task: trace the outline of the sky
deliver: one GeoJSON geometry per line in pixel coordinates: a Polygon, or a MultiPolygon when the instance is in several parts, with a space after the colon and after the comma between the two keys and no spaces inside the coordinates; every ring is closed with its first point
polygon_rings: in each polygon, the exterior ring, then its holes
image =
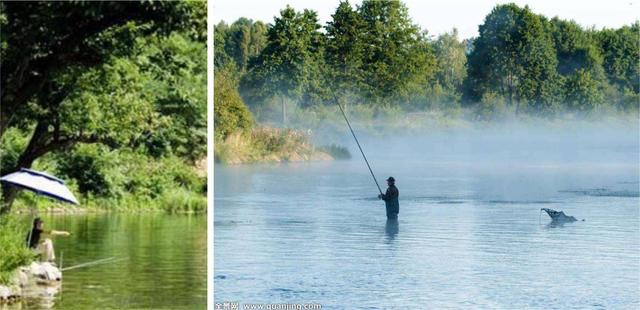
{"type": "MultiPolygon", "coordinates": [[[[528,5],[536,13],[551,17],[557,16],[562,19],[573,20],[584,27],[609,28],[616,28],[633,23],[640,18],[640,0],[590,0],[584,1],[572,0],[455,0],[403,0],[409,10],[409,14],[414,23],[427,30],[430,35],[436,35],[451,31],[454,27],[458,29],[460,38],[464,39],[477,36],[478,27],[495,5],[513,2],[520,6],[528,5]]],[[[311,9],[317,12],[322,26],[328,21],[338,5],[339,0],[213,0],[214,23],[223,20],[229,24],[240,17],[271,23],[280,10],[288,4],[297,10],[311,9]]],[[[350,0],[351,5],[360,4],[362,0],[350,0]]]]}

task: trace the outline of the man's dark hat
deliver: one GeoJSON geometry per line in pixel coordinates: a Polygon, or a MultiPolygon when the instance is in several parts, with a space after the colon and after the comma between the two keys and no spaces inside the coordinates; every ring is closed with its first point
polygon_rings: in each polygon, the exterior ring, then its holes
{"type": "Polygon", "coordinates": [[[389,177],[387,180],[387,181],[394,182],[395,182],[395,179],[393,177],[389,177]]]}

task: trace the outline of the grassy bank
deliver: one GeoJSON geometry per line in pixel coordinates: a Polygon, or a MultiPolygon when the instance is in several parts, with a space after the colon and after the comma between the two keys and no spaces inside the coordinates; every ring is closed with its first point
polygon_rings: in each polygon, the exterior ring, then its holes
{"type": "Polygon", "coordinates": [[[8,284],[12,276],[12,274],[18,267],[27,265],[36,258],[34,253],[25,246],[25,232],[27,232],[29,228],[27,223],[21,222],[16,218],[12,216],[2,216],[0,219],[0,285],[4,285],[8,284]]]}
{"type": "Polygon", "coordinates": [[[16,212],[41,212],[64,213],[101,212],[156,212],[179,213],[203,213],[207,211],[207,201],[206,194],[194,192],[180,188],[168,189],[154,198],[143,196],[137,196],[130,194],[117,198],[112,198],[85,196],[78,197],[81,205],[77,206],[64,203],[57,202],[45,197],[39,196],[26,191],[22,191],[14,203],[13,210],[16,212]]]}
{"type": "Polygon", "coordinates": [[[263,162],[289,162],[315,160],[330,160],[334,157],[329,153],[330,149],[317,148],[309,142],[309,136],[308,134],[298,130],[262,127],[252,130],[250,134],[235,133],[227,136],[227,138],[221,141],[216,141],[215,148],[215,161],[219,163],[232,164],[263,162]]]}

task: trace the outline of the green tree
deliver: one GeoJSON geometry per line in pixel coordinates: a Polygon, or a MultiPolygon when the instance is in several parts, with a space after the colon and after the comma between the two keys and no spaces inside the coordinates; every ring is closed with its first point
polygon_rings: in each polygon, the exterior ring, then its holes
{"type": "Polygon", "coordinates": [[[440,100],[444,100],[450,102],[458,102],[461,97],[461,88],[467,74],[466,69],[467,56],[466,55],[466,42],[458,40],[458,31],[454,28],[452,32],[440,35],[434,43],[434,49],[437,66],[435,77],[436,83],[442,90],[442,94],[438,96],[440,100]]]}
{"type": "Polygon", "coordinates": [[[167,37],[152,36],[139,40],[141,51],[134,59],[137,66],[152,76],[150,84],[156,96],[155,109],[162,120],[161,126],[157,127],[154,131],[146,132],[134,142],[138,144],[144,144],[156,157],[164,155],[173,154],[194,162],[206,156],[207,130],[207,68],[206,46],[204,42],[196,41],[181,33],[173,33],[167,37]]]}
{"type": "MultiPolygon", "coordinates": [[[[29,141],[11,169],[30,167],[36,159],[50,152],[65,150],[78,143],[101,143],[113,147],[130,145],[162,124],[162,114],[157,110],[156,101],[162,97],[154,92],[157,84],[153,70],[146,69],[142,64],[140,37],[156,34],[164,36],[174,30],[180,30],[197,40],[204,40],[203,30],[206,3],[112,3],[56,2],[34,3],[2,2],[2,11],[8,21],[2,29],[2,103],[2,134],[7,128],[15,127],[31,131],[29,141]],[[141,59],[128,59],[131,54],[141,55],[141,59]]],[[[0,213],[8,212],[15,195],[15,188],[3,186],[3,204],[0,213]]]]}
{"type": "Polygon", "coordinates": [[[566,94],[565,97],[565,101],[568,108],[572,110],[584,112],[592,111],[597,106],[604,102],[604,96],[601,87],[601,81],[593,78],[590,71],[583,69],[578,69],[575,73],[569,76],[564,86],[566,94]]]}
{"type": "Polygon", "coordinates": [[[282,122],[286,124],[285,98],[300,100],[307,96],[316,94],[322,83],[317,81],[323,77],[320,71],[322,67],[323,39],[321,34],[316,12],[307,10],[300,13],[288,6],[281,11],[280,17],[276,17],[273,25],[268,28],[267,35],[268,39],[267,44],[260,54],[250,62],[248,71],[241,82],[241,93],[247,98],[250,103],[259,103],[275,96],[280,98],[282,103],[282,122]]]}
{"type": "Polygon", "coordinates": [[[399,1],[387,1],[365,0],[358,9],[359,14],[365,25],[361,34],[364,45],[362,62],[364,71],[365,91],[366,96],[375,102],[389,104],[389,100],[399,95],[407,95],[407,90],[415,80],[423,81],[427,79],[429,75],[433,73],[433,53],[426,41],[425,35],[418,26],[414,25],[408,15],[408,8],[399,1]]]}
{"type": "Polygon", "coordinates": [[[259,21],[254,23],[252,20],[244,18],[240,18],[232,24],[228,30],[228,36],[225,45],[225,49],[228,55],[234,60],[237,67],[240,71],[244,71],[248,64],[249,59],[257,56],[262,50],[266,43],[266,33],[267,29],[265,24],[259,21]]]}
{"type": "Polygon", "coordinates": [[[563,102],[568,109],[585,112],[591,110],[604,102],[604,94],[608,83],[602,66],[603,61],[596,43],[591,34],[583,30],[579,25],[572,21],[565,21],[554,17],[549,24],[556,50],[558,61],[557,70],[560,75],[564,77],[564,84],[562,84],[563,102]]]}
{"type": "Polygon", "coordinates": [[[57,169],[60,175],[75,179],[80,193],[85,194],[89,194],[100,197],[105,197],[111,194],[112,190],[112,184],[108,179],[106,171],[110,164],[108,160],[105,160],[104,152],[100,152],[96,145],[80,145],[73,148],[72,152],[63,156],[59,156],[57,169]]]}
{"type": "Polygon", "coordinates": [[[640,93],[640,65],[638,61],[640,54],[639,40],[640,36],[640,22],[636,22],[630,26],[624,26],[616,30],[606,29],[597,34],[597,38],[604,57],[603,65],[606,73],[611,83],[617,86],[620,90],[629,89],[637,94],[640,93]]]}
{"type": "MultiPolygon", "coordinates": [[[[0,30],[2,38],[0,64],[2,68],[0,84],[4,86],[0,90],[1,105],[0,118],[0,138],[11,124],[20,123],[25,116],[22,112],[27,108],[27,104],[36,101],[44,109],[50,108],[45,100],[35,100],[51,92],[50,88],[61,75],[69,75],[69,68],[89,68],[99,66],[115,53],[124,54],[128,53],[136,36],[156,32],[167,32],[173,29],[193,27],[195,19],[202,26],[206,3],[131,2],[3,2],[0,6],[5,24],[0,30]]],[[[56,107],[55,96],[51,96],[51,105],[56,107]]],[[[83,70],[75,70],[77,76],[83,70]]]]}
{"type": "Polygon", "coordinates": [[[223,20],[214,26],[214,68],[216,69],[223,68],[227,66],[231,63],[231,57],[227,54],[226,49],[228,33],[228,26],[223,20]]]}
{"type": "Polygon", "coordinates": [[[222,70],[216,70],[214,80],[214,135],[215,141],[222,141],[227,138],[230,134],[237,132],[245,134],[249,133],[253,124],[252,116],[239,94],[237,90],[237,82],[232,73],[222,70]]]}
{"type": "Polygon", "coordinates": [[[359,94],[364,82],[363,62],[364,48],[364,41],[362,35],[365,24],[361,17],[355,9],[351,7],[348,1],[341,1],[332,18],[325,27],[326,44],[325,53],[326,65],[329,67],[328,78],[337,97],[341,97],[349,93],[355,93],[359,94]]]}
{"type": "Polygon", "coordinates": [[[532,112],[550,112],[556,108],[558,92],[557,58],[552,38],[547,30],[546,19],[532,13],[528,7],[521,8],[513,4],[496,6],[479,27],[479,37],[474,40],[473,47],[468,59],[468,77],[465,83],[465,100],[472,103],[479,102],[485,92],[494,92],[505,98],[510,106],[515,106],[516,114],[520,108],[520,103],[526,103],[532,112]]]}

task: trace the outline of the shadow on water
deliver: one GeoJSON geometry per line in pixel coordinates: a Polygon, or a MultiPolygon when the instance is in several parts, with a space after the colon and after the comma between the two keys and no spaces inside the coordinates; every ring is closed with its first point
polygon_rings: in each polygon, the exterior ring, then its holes
{"type": "Polygon", "coordinates": [[[387,219],[385,226],[385,235],[387,236],[387,240],[390,241],[394,240],[396,236],[399,232],[399,224],[397,219],[387,219]]]}

